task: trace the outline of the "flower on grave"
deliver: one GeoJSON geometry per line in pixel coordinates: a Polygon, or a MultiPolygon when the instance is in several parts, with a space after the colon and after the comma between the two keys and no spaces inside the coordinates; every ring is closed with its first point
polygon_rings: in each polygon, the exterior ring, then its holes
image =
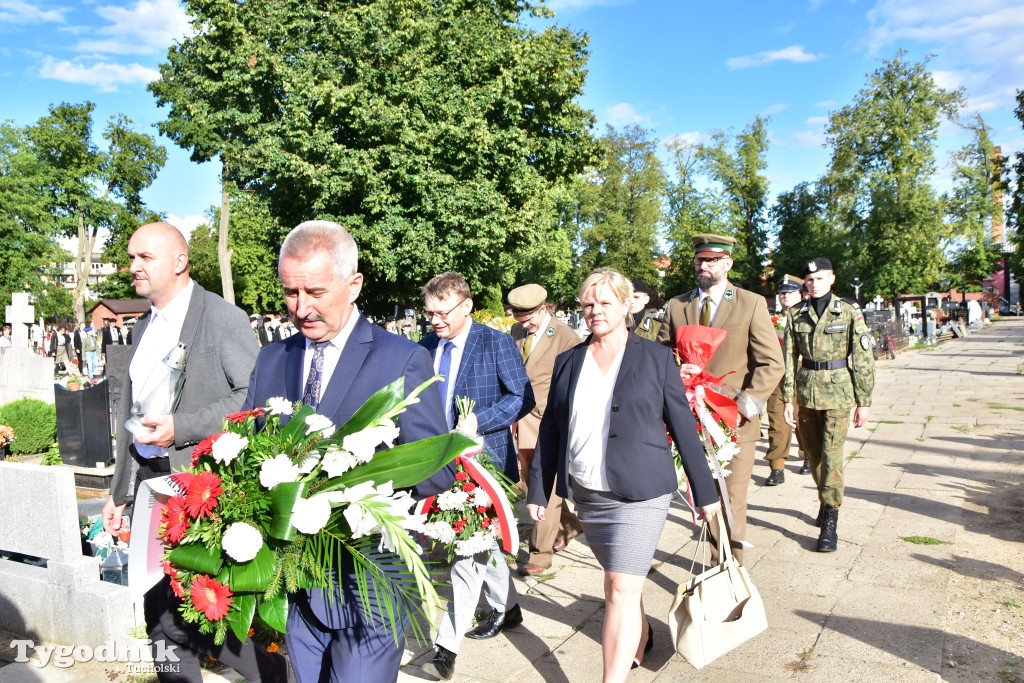
{"type": "Polygon", "coordinates": [[[8,445],[15,439],[15,434],[12,427],[7,425],[0,425],[0,448],[8,445]]]}
{"type": "Polygon", "coordinates": [[[391,447],[400,433],[394,421],[430,385],[428,381],[406,396],[402,378],[378,391],[345,425],[335,425],[308,406],[273,398],[263,408],[233,413],[225,418],[222,431],[203,440],[194,448],[191,466],[164,478],[177,494],[161,500],[158,539],[165,547],[163,571],[168,575],[183,618],[222,644],[229,630],[242,641],[248,636],[256,612],[270,629],[285,631],[288,593],[303,589],[327,589],[345,556],[366,579],[357,589],[360,605],[373,590],[391,629],[399,629],[409,612],[433,613],[439,602],[414,532],[421,532],[426,518],[411,511],[414,501],[405,489],[431,476],[460,453],[479,450],[473,440],[450,433],[396,447],[394,458],[374,458],[377,451],[391,447]],[[413,590],[388,578],[399,566],[408,574],[413,590]]]}

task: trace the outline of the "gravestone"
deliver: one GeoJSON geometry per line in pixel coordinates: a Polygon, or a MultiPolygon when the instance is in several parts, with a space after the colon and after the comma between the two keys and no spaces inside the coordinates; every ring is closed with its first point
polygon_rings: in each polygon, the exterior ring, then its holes
{"type": "Polygon", "coordinates": [[[83,556],[73,471],[69,468],[0,462],[0,508],[5,516],[0,528],[0,550],[37,559],[31,564],[0,558],[0,630],[22,635],[30,635],[36,640],[50,643],[98,646],[108,639],[127,640],[126,632],[136,624],[136,615],[127,587],[100,581],[100,569],[95,559],[83,556]]]}
{"type": "Polygon", "coordinates": [[[58,437],[61,459],[65,464],[79,467],[103,469],[112,460],[110,421],[108,413],[107,381],[102,381],[89,388],[71,392],[58,384],[54,386],[58,437]]]}
{"type": "Polygon", "coordinates": [[[5,307],[5,321],[12,325],[12,346],[0,358],[0,406],[25,397],[34,398],[53,404],[53,362],[50,358],[33,353],[29,346],[28,330],[33,321],[34,308],[29,302],[29,295],[25,293],[13,293],[12,304],[5,307]]]}
{"type": "Polygon", "coordinates": [[[121,400],[130,400],[130,397],[121,398],[125,389],[123,385],[128,373],[128,368],[132,347],[127,345],[111,345],[107,347],[105,371],[109,403],[110,429],[110,434],[116,434],[118,426],[116,422],[120,413],[121,400]]]}

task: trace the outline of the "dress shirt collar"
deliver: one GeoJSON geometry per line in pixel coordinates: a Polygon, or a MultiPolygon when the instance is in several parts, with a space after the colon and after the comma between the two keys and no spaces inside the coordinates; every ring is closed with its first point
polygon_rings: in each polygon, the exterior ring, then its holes
{"type": "Polygon", "coordinates": [[[161,317],[165,323],[172,323],[180,327],[184,321],[187,314],[190,301],[194,288],[194,282],[190,278],[185,287],[173,297],[171,301],[162,309],[158,309],[156,306],[151,304],[151,320],[154,321],[161,317]]]}
{"type": "MultiPolygon", "coordinates": [[[[357,307],[353,305],[352,313],[346,323],[334,338],[325,341],[340,351],[343,350],[359,316],[359,312],[357,307]]],[[[312,345],[317,343],[305,338],[305,348],[308,354],[312,352],[312,345]]]]}

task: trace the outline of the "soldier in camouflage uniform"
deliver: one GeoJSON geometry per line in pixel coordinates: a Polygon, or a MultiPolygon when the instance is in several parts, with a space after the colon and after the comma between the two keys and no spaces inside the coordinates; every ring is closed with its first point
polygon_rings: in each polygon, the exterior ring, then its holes
{"type": "Polygon", "coordinates": [[[837,549],[838,510],[843,499],[843,448],[850,422],[850,409],[856,406],[853,416],[854,427],[860,427],[867,423],[874,382],[874,369],[871,334],[857,305],[840,299],[830,291],[835,279],[832,265],[827,259],[818,257],[808,262],[800,271],[810,298],[792,310],[784,341],[785,373],[783,384],[784,413],[786,421],[797,430],[801,445],[809,456],[813,477],[818,487],[820,505],[818,523],[821,529],[817,545],[818,552],[831,552],[837,549]],[[798,417],[794,415],[794,398],[799,407],[798,417]]]}

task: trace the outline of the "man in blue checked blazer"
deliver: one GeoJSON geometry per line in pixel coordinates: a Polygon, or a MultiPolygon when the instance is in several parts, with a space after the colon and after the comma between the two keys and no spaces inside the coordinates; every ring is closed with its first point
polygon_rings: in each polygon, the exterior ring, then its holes
{"type": "MultiPolygon", "coordinates": [[[[519,479],[518,460],[510,433],[511,426],[534,407],[534,397],[521,355],[511,336],[475,322],[470,317],[473,305],[469,286],[458,273],[446,272],[433,278],[421,289],[425,300],[424,315],[435,331],[420,342],[432,355],[435,371],[446,378],[438,383],[449,426],[483,437],[485,451],[513,482],[519,479]],[[456,408],[456,397],[465,397],[475,402],[472,413],[460,417],[456,408]]],[[[521,624],[522,616],[508,566],[494,542],[490,551],[456,560],[451,571],[453,599],[439,626],[434,658],[422,667],[424,671],[443,680],[451,679],[462,635],[472,619],[482,589],[492,611],[487,619],[465,635],[478,639],[494,637],[502,630],[521,624]]]]}

